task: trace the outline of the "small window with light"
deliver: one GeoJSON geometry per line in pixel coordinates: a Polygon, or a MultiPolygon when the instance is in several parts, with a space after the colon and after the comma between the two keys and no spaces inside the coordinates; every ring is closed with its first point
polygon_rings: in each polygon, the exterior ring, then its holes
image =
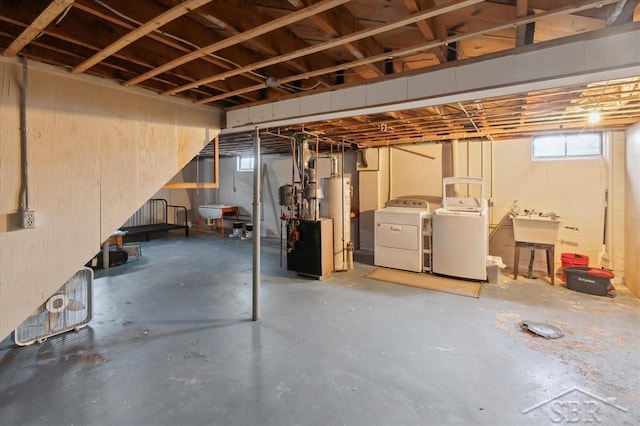
{"type": "Polygon", "coordinates": [[[237,159],[237,171],[240,172],[249,172],[253,171],[254,165],[254,157],[252,156],[238,156],[237,159]]]}
{"type": "Polygon", "coordinates": [[[598,132],[594,133],[561,134],[555,135],[534,136],[532,139],[532,156],[534,160],[551,159],[574,159],[596,157],[602,156],[602,134],[598,132]]]}

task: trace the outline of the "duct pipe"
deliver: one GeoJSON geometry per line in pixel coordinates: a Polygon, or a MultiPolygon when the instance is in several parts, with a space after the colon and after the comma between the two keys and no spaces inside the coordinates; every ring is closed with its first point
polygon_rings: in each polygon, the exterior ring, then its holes
{"type": "Polygon", "coordinates": [[[253,210],[253,282],[252,305],[252,321],[258,321],[260,316],[259,305],[260,281],[260,267],[261,263],[260,254],[261,232],[261,199],[260,195],[261,191],[261,161],[259,128],[256,126],[254,140],[254,167],[253,210]]]}
{"type": "Polygon", "coordinates": [[[368,163],[367,158],[366,149],[360,149],[356,152],[360,154],[362,167],[366,169],[367,167],[368,169],[368,163]]]}
{"type": "Polygon", "coordinates": [[[331,167],[331,176],[338,176],[339,172],[339,169],[340,161],[337,155],[336,154],[332,154],[330,155],[331,167]]]}

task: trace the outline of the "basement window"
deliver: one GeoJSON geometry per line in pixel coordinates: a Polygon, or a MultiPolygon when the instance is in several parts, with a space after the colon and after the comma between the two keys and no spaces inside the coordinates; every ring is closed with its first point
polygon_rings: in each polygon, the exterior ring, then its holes
{"type": "Polygon", "coordinates": [[[252,156],[238,156],[237,159],[237,171],[240,172],[252,172],[254,167],[254,157],[252,156]]]}
{"type": "Polygon", "coordinates": [[[602,134],[598,132],[593,133],[586,133],[566,134],[535,136],[532,139],[532,155],[533,159],[560,159],[594,157],[598,157],[602,155],[602,134]]]}

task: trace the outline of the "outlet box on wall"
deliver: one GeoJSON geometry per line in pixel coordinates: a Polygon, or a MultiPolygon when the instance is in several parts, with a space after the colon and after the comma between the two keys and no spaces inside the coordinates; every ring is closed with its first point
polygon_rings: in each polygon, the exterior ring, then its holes
{"type": "Polygon", "coordinates": [[[35,212],[31,210],[27,210],[22,212],[22,227],[26,229],[33,228],[35,227],[35,212]]]}

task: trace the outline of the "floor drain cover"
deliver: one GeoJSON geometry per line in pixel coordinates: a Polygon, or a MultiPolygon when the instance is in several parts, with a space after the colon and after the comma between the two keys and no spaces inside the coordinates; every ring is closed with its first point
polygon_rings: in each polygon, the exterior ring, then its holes
{"type": "Polygon", "coordinates": [[[552,339],[558,338],[563,336],[562,331],[558,328],[554,326],[544,323],[540,323],[526,320],[519,323],[520,329],[523,331],[527,331],[543,337],[545,338],[552,339]]]}

